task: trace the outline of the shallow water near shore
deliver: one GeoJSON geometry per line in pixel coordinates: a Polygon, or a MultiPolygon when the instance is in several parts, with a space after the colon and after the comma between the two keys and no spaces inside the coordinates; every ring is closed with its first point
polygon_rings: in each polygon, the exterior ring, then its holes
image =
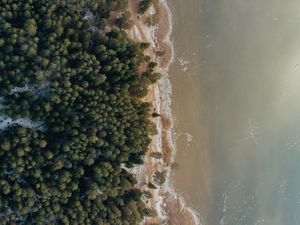
{"type": "Polygon", "coordinates": [[[219,1],[215,0],[174,0],[168,2],[173,14],[173,38],[175,49],[175,58],[169,72],[173,88],[172,109],[175,120],[176,142],[177,146],[176,161],[178,165],[172,176],[175,189],[200,216],[203,224],[214,225],[300,225],[300,61],[300,2],[295,0],[254,0],[250,1],[242,0],[219,1]]]}

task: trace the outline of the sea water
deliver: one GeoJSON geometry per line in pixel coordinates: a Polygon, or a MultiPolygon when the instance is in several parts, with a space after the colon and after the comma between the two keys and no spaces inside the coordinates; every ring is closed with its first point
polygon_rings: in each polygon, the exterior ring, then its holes
{"type": "Polygon", "coordinates": [[[175,60],[169,71],[173,88],[172,107],[175,120],[176,142],[177,146],[176,161],[178,165],[174,170],[172,178],[176,191],[183,196],[187,204],[200,214],[203,225],[300,225],[300,2],[296,0],[173,0],[168,2],[173,14],[173,41],[175,48],[175,60]]]}

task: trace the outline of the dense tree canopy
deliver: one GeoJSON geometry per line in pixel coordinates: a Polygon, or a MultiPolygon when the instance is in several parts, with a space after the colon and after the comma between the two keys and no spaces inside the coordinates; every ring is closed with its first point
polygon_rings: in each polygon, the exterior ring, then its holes
{"type": "Polygon", "coordinates": [[[124,169],[124,165],[129,168],[143,163],[143,157],[151,140],[149,136],[155,134],[155,126],[149,121],[151,105],[140,100],[147,94],[149,85],[161,77],[153,72],[154,63],[150,64],[149,70],[142,75],[138,74],[139,66],[145,62],[144,46],[129,39],[124,31],[120,30],[107,31],[106,26],[113,12],[122,12],[126,14],[127,0],[22,0],[0,0],[0,96],[4,98],[5,107],[1,109],[1,113],[14,118],[29,118],[33,121],[42,123],[44,129],[38,130],[14,125],[0,132],[0,224],[91,224],[132,225],[137,224],[147,215],[151,215],[151,210],[146,208],[141,199],[142,193],[135,188],[136,179],[124,169]]]}

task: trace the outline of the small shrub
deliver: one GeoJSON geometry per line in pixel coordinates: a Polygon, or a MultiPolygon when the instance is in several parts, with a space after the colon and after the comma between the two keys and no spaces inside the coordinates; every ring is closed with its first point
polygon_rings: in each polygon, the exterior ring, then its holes
{"type": "Polygon", "coordinates": [[[147,21],[146,21],[148,26],[154,26],[158,24],[160,20],[160,18],[159,14],[156,13],[156,14],[149,15],[147,19],[147,21]]]}
{"type": "Polygon", "coordinates": [[[161,57],[165,55],[165,52],[163,51],[157,51],[155,52],[156,56],[161,57]]]}
{"type": "Polygon", "coordinates": [[[164,184],[166,180],[165,178],[165,174],[166,173],[157,171],[155,172],[153,177],[155,182],[159,185],[160,185],[164,184]]]}
{"type": "Polygon", "coordinates": [[[144,192],[144,196],[148,199],[152,198],[153,197],[151,193],[152,192],[146,191],[144,192]]]}
{"type": "Polygon", "coordinates": [[[158,159],[161,159],[163,157],[162,153],[158,152],[154,152],[150,154],[150,158],[151,157],[158,159]]]}
{"type": "Polygon", "coordinates": [[[157,188],[153,183],[149,182],[148,184],[148,188],[153,189],[157,189],[157,188]]]}
{"type": "Polygon", "coordinates": [[[139,12],[140,14],[144,14],[150,7],[152,3],[152,0],[142,0],[139,4],[139,12]]]}

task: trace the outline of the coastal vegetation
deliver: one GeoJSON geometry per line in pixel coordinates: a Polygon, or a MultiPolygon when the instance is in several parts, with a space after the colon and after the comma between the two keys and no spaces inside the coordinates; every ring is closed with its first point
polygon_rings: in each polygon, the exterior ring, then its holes
{"type": "Polygon", "coordinates": [[[152,114],[153,119],[154,118],[159,117],[161,117],[161,115],[155,112],[153,113],[152,114]]]}
{"type": "MultiPolygon", "coordinates": [[[[143,158],[151,141],[150,136],[156,134],[156,127],[151,121],[151,105],[141,100],[147,95],[149,86],[157,81],[161,75],[155,72],[156,63],[143,54],[150,44],[131,41],[124,30],[132,25],[127,9],[127,0],[113,0],[109,1],[97,0],[0,0],[0,97],[1,101],[0,113],[13,119],[25,118],[33,123],[41,125],[36,127],[24,126],[14,124],[0,131],[0,224],[67,224],[130,225],[139,224],[145,216],[156,216],[152,209],[147,208],[142,200],[143,193],[136,186],[137,180],[127,169],[143,163],[143,158]],[[145,73],[139,73],[142,64],[147,64],[145,73]],[[119,28],[114,29],[116,24],[119,28]]],[[[163,174],[156,174],[155,179],[160,184],[164,182],[163,174]]]]}
{"type": "Polygon", "coordinates": [[[157,188],[153,183],[149,182],[148,185],[149,188],[152,189],[157,189],[157,188]]]}
{"type": "Polygon", "coordinates": [[[134,23],[133,22],[130,18],[131,16],[130,12],[126,10],[120,17],[115,20],[115,25],[116,25],[121,29],[131,29],[134,23]]]}
{"type": "Polygon", "coordinates": [[[154,152],[150,154],[150,156],[157,159],[161,159],[163,156],[163,154],[159,152],[154,152]]]}
{"type": "Polygon", "coordinates": [[[158,184],[160,186],[164,184],[166,180],[165,176],[165,172],[156,171],[153,176],[153,178],[156,184],[158,184]]]}
{"type": "Polygon", "coordinates": [[[139,4],[139,12],[142,14],[144,14],[150,7],[153,1],[154,0],[141,0],[139,4]]]}
{"type": "Polygon", "coordinates": [[[156,51],[155,55],[156,53],[156,56],[161,57],[165,55],[165,52],[163,51],[156,51]]]}
{"type": "Polygon", "coordinates": [[[160,20],[160,15],[158,13],[154,13],[156,14],[149,15],[146,20],[147,25],[150,26],[154,26],[158,24],[160,20]]]}

